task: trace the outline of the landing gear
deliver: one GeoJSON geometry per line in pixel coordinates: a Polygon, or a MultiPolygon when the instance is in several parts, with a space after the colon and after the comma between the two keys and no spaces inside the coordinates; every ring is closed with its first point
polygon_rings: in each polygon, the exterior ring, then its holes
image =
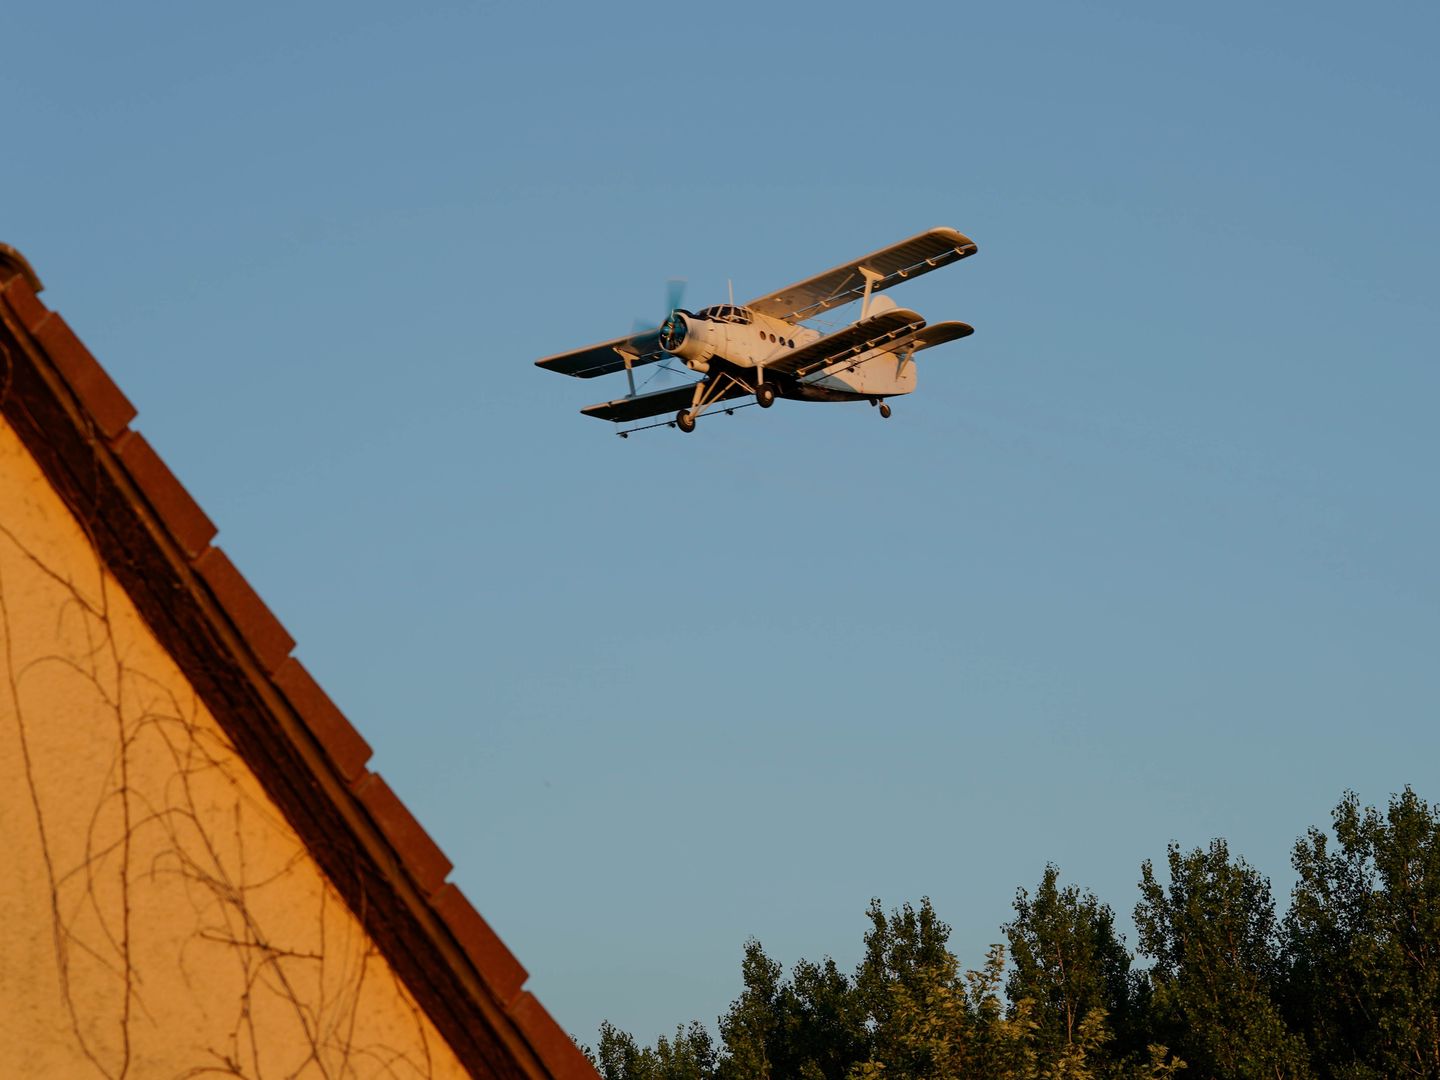
{"type": "Polygon", "coordinates": [[[890,418],[892,414],[892,408],[886,403],[882,402],[879,406],[879,414],[884,419],[890,418]]]}
{"type": "MultiPolygon", "coordinates": [[[[690,407],[677,413],[671,425],[686,433],[695,431],[697,418],[708,409],[732,397],[753,394],[757,404],[768,409],[777,397],[774,387],[758,381],[752,383],[749,379],[729,370],[711,371],[708,376],[695,384],[690,407]]],[[[725,408],[726,413],[732,413],[734,408],[725,408]]]]}

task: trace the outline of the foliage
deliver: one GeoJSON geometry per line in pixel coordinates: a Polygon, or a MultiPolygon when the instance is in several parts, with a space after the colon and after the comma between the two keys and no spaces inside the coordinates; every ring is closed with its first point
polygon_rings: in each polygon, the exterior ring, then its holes
{"type": "Polygon", "coordinates": [[[1241,859],[1232,862],[1224,840],[1214,840],[1208,847],[1184,853],[1173,843],[1168,850],[1169,887],[1159,884],[1149,860],[1142,865],[1141,900],[1135,912],[1141,952],[1152,958],[1153,1009],[1157,1025],[1173,1047],[1203,1075],[1221,1078],[1273,1077],[1278,1080],[1309,1076],[1308,1058],[1302,1041],[1287,1030],[1273,996],[1280,968],[1274,906],[1268,880],[1241,859]]]}
{"type": "Polygon", "coordinates": [[[595,1065],[605,1080],[1170,1080],[1182,1073],[1206,1080],[1415,1077],[1440,1080],[1440,813],[1406,789],[1382,813],[1347,795],[1333,813],[1333,835],[1312,828],[1296,845],[1293,860],[1299,878],[1289,912],[1278,920],[1269,881],[1219,840],[1189,851],[1170,845],[1163,878],[1148,859],[1141,866],[1138,952],[1152,963],[1140,972],[1115,927],[1113,910],[1088,891],[1060,883],[1059,869],[1048,864],[1034,893],[1017,890],[1013,920],[1001,927],[1010,948],[993,945],[980,969],[965,972],[948,946],[950,931],[928,899],[887,912],[878,899],[868,906],[863,958],[851,976],[830,960],[798,962],[788,976],[754,939],[743,947],[741,992],[719,1022],[718,1046],[698,1021],[645,1048],[608,1023],[602,1026],[595,1065]]]}
{"type": "Polygon", "coordinates": [[[1440,1077],[1440,808],[1431,808],[1408,788],[1392,799],[1384,816],[1374,808],[1361,809],[1354,793],[1347,793],[1331,818],[1339,850],[1332,850],[1327,834],[1314,828],[1296,844],[1292,861],[1299,878],[1286,924],[1291,980],[1285,1000],[1294,1019],[1306,1030],[1322,1074],[1337,1077],[1440,1077]]]}
{"type": "Polygon", "coordinates": [[[746,944],[742,967],[743,991],[719,1023],[726,1052],[718,1073],[722,1080],[763,1080],[770,1077],[794,1077],[803,1080],[843,1080],[852,1062],[863,1056],[869,1037],[852,983],[828,957],[820,964],[800,960],[789,980],[783,980],[781,966],[768,958],[757,941],[746,944]]]}
{"type": "Polygon", "coordinates": [[[1037,1044],[1046,1060],[1072,1055],[1082,1039],[1110,1041],[1110,1031],[1118,1029],[1124,1049],[1143,1049],[1143,1040],[1136,1044],[1137,979],[1131,977],[1131,958],[1115,928],[1112,908],[1074,886],[1058,887],[1059,870],[1048,864],[1033,900],[1025,890],[1018,890],[1014,903],[1016,918],[1004,926],[1014,962],[1005,988],[1012,1003],[1028,999],[1033,1005],[1037,1044]],[[1085,1022],[1098,1013],[1098,1017],[1086,1031],[1085,1022]]]}
{"type": "Polygon", "coordinates": [[[955,958],[947,952],[933,964],[918,965],[907,972],[908,978],[887,985],[889,999],[884,1027],[877,1029],[873,1057],[857,1064],[850,1074],[853,1080],[882,1076],[899,1080],[964,1080],[971,1077],[992,1077],[1001,1080],[1030,1080],[1036,1076],[1027,1004],[1017,1015],[1007,1016],[998,993],[1003,979],[1004,949],[996,944],[982,969],[957,976],[955,958]]]}
{"type": "Polygon", "coordinates": [[[601,1025],[599,1045],[595,1058],[597,1069],[604,1080],[712,1080],[716,1075],[716,1051],[709,1033],[697,1022],[678,1027],[673,1040],[660,1036],[654,1048],[640,1048],[631,1035],[606,1022],[601,1025]]]}

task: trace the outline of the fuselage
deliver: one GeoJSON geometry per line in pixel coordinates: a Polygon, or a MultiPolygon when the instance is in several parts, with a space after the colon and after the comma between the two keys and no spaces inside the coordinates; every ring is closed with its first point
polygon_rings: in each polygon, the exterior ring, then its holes
{"type": "Polygon", "coordinates": [[[795,325],[734,305],[719,305],[696,312],[675,311],[662,328],[661,345],[695,371],[707,373],[712,360],[717,359],[737,367],[754,368],[766,366],[787,353],[803,347],[821,336],[818,331],[795,325]]]}
{"type": "Polygon", "coordinates": [[[772,382],[780,396],[811,400],[840,400],[887,397],[911,392],[915,387],[915,367],[907,350],[880,355],[881,350],[856,356],[799,378],[779,372],[770,372],[765,369],[824,336],[819,331],[780,320],[738,305],[718,305],[693,313],[680,310],[673,312],[662,328],[660,345],[698,373],[706,374],[724,366],[765,372],[764,381],[772,382]]]}

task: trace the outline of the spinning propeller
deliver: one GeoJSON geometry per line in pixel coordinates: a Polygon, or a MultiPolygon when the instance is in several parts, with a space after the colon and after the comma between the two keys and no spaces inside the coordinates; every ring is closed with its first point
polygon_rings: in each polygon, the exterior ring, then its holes
{"type": "MultiPolygon", "coordinates": [[[[635,319],[631,343],[643,355],[662,350],[659,341],[675,320],[675,314],[682,306],[686,283],[685,279],[670,278],[666,283],[666,314],[660,325],[652,325],[641,319],[635,319]]],[[[670,366],[671,357],[667,354],[657,367],[656,375],[663,384],[672,382],[674,376],[684,375],[684,371],[670,366]]]]}

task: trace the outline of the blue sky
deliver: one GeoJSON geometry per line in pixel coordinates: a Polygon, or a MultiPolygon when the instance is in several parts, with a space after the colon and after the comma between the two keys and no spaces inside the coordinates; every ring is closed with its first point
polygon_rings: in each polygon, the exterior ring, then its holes
{"type": "Polygon", "coordinates": [[[935,899],[963,962],[979,964],[1019,885],[1033,888],[1048,860],[1129,917],[1141,859],[1221,836],[1289,893],[1288,848],[1350,788],[1375,803],[1407,784],[1440,799],[1437,304],[1436,8],[1431,4],[634,5],[57,5],[22,5],[4,17],[7,166],[0,175],[0,238],[29,255],[62,311],[140,408],[139,425],[220,526],[223,545],[298,639],[298,654],[372,742],[382,772],[456,862],[455,878],[532,971],[531,989],[582,1039],[606,1017],[647,1039],[695,1016],[712,1022],[737,991],[741,942],[753,934],[778,958],[858,959],[866,902],[935,899]],[[869,408],[793,404],[623,441],[575,410],[622,388],[547,375],[530,362],[660,317],[666,277],[688,278],[691,305],[747,298],[941,223],[975,238],[980,254],[892,294],[931,318],[971,321],[976,336],[922,357],[919,389],[883,424],[869,408]]]}

